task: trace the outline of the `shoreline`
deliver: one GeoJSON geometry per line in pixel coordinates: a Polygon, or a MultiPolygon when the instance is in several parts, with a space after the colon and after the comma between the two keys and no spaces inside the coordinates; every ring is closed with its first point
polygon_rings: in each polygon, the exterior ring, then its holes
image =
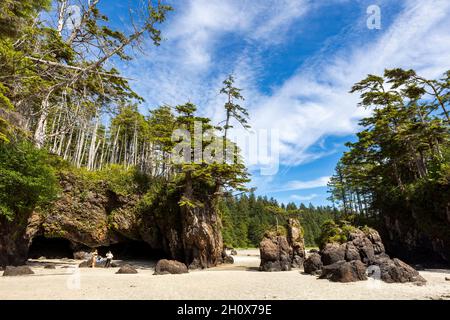
{"type": "Polygon", "coordinates": [[[365,300],[396,299],[401,300],[422,299],[450,299],[450,281],[446,281],[444,277],[450,277],[450,269],[426,270],[418,272],[428,281],[426,285],[420,286],[410,283],[398,283],[390,284],[371,279],[364,281],[349,283],[336,283],[323,279],[318,279],[314,276],[303,274],[301,269],[284,272],[258,272],[259,258],[255,250],[239,250],[233,265],[224,265],[204,270],[193,270],[189,274],[153,276],[154,261],[125,261],[121,263],[130,263],[137,268],[139,274],[114,274],[119,268],[74,268],[81,261],[72,259],[32,260],[28,263],[35,273],[34,275],[15,277],[0,277],[0,299],[5,300],[17,299],[21,300],[38,299],[36,300],[115,299],[125,300],[129,299],[148,300],[156,299],[169,300],[175,299],[190,300],[229,300],[266,300],[270,299],[303,300],[315,299],[320,300],[365,300]],[[45,264],[55,264],[56,269],[44,269],[45,264]]]}

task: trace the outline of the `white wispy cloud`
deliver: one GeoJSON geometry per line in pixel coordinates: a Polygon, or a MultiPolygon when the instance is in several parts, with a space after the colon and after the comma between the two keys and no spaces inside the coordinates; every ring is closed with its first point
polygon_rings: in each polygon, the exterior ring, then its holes
{"type": "Polygon", "coordinates": [[[306,196],[298,195],[291,195],[290,198],[294,200],[303,201],[310,201],[318,197],[318,194],[311,194],[309,195],[304,195],[306,196]]]}
{"type": "Polygon", "coordinates": [[[306,181],[296,180],[286,182],[282,187],[274,191],[275,192],[289,191],[300,190],[304,190],[317,188],[322,187],[326,187],[328,182],[330,178],[330,176],[326,176],[315,179],[306,181]]]}
{"type": "MultiPolygon", "coordinates": [[[[337,52],[326,51],[309,61],[313,66],[300,68],[296,74],[284,82],[282,86],[264,99],[254,109],[254,127],[279,129],[282,143],[280,149],[282,163],[292,165],[303,163],[310,147],[324,137],[332,135],[344,135],[354,133],[357,129],[357,120],[368,113],[365,109],[357,108],[358,96],[347,93],[352,85],[370,73],[381,74],[385,68],[397,67],[412,68],[429,77],[436,77],[449,68],[450,52],[450,2],[442,0],[433,1],[406,1],[404,10],[384,34],[373,42],[367,43],[362,46],[346,48],[337,52]]],[[[365,24],[360,22],[362,36],[373,31],[364,28],[365,24]]]]}

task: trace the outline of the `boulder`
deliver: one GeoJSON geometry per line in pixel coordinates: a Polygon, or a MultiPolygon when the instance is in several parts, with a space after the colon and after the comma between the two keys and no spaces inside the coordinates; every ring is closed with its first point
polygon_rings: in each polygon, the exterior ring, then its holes
{"type": "Polygon", "coordinates": [[[360,254],[358,249],[352,242],[348,242],[346,245],[345,252],[345,259],[346,261],[361,260],[360,254]]]}
{"type": "Polygon", "coordinates": [[[126,264],[121,267],[120,268],[116,273],[117,274],[136,274],[138,273],[136,269],[131,265],[127,264],[126,264]]]}
{"type": "Polygon", "coordinates": [[[275,261],[279,260],[280,253],[277,241],[270,238],[265,238],[261,241],[260,246],[260,254],[261,260],[274,261],[275,261]]]}
{"type": "Polygon", "coordinates": [[[163,259],[158,261],[155,268],[155,275],[175,274],[179,274],[188,273],[188,269],[187,266],[183,263],[175,260],[171,260],[163,259]]]}
{"type": "MultiPolygon", "coordinates": [[[[350,241],[357,250],[358,250],[360,258],[364,263],[369,264],[373,262],[375,258],[375,254],[374,245],[365,232],[358,229],[354,230],[356,231],[350,233],[349,238],[349,243],[350,241]]],[[[369,229],[374,235],[379,233],[375,231],[375,230],[369,229]]]]}
{"type": "Polygon", "coordinates": [[[18,266],[17,267],[11,266],[6,266],[3,276],[19,276],[35,274],[34,273],[29,266],[18,266]]]}
{"type": "Polygon", "coordinates": [[[380,268],[380,276],[382,280],[388,283],[400,283],[413,282],[417,284],[425,284],[426,280],[421,276],[420,276],[419,272],[409,265],[397,258],[391,259],[388,257],[384,256],[379,258],[375,261],[375,265],[380,268]]]}
{"type": "Polygon", "coordinates": [[[366,269],[366,265],[359,260],[355,260],[350,262],[342,260],[332,264],[324,266],[321,273],[320,278],[323,279],[328,279],[334,282],[344,282],[342,283],[359,281],[363,280],[367,280],[366,269]]]}
{"type": "Polygon", "coordinates": [[[263,239],[260,244],[260,252],[261,262],[259,270],[268,272],[275,271],[287,271],[291,270],[291,263],[292,249],[289,244],[285,236],[277,236],[267,233],[263,239]]]}
{"type": "Polygon", "coordinates": [[[231,250],[231,255],[237,255],[237,251],[234,249],[231,250]]]}
{"type": "Polygon", "coordinates": [[[339,261],[345,260],[346,246],[345,244],[333,243],[327,243],[324,248],[320,252],[322,260],[324,266],[333,264],[339,261]]]}
{"type": "Polygon", "coordinates": [[[234,264],[234,258],[230,255],[226,255],[223,259],[223,263],[228,264],[234,264]]]}
{"type": "Polygon", "coordinates": [[[385,253],[385,248],[383,243],[382,242],[381,237],[377,231],[373,229],[369,228],[367,228],[366,233],[365,231],[367,237],[371,242],[373,246],[375,256],[376,255],[385,253]]]}
{"type": "Polygon", "coordinates": [[[291,264],[293,268],[298,268],[302,266],[304,261],[306,257],[305,247],[302,228],[298,219],[290,218],[288,220],[288,224],[287,233],[288,231],[287,239],[289,244],[292,248],[291,264]]]}
{"type": "Polygon", "coordinates": [[[313,253],[308,256],[308,258],[303,262],[304,272],[306,273],[314,275],[320,274],[323,266],[321,259],[321,256],[317,253],[313,253]]]}

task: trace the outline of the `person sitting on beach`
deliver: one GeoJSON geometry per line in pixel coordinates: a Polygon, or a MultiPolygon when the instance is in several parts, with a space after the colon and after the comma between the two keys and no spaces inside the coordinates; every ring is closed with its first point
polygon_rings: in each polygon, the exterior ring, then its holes
{"type": "Polygon", "coordinates": [[[109,268],[111,265],[111,264],[113,257],[113,253],[112,255],[111,251],[108,251],[106,255],[106,261],[105,268],[109,268]]]}

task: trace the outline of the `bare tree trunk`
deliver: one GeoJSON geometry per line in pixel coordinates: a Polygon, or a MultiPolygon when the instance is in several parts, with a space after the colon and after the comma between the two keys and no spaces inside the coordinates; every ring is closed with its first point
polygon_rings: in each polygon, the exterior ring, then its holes
{"type": "Polygon", "coordinates": [[[87,166],[88,170],[94,170],[94,162],[97,149],[96,150],[97,134],[99,123],[99,118],[100,117],[96,116],[95,124],[93,128],[92,136],[91,137],[91,141],[89,149],[88,160],[87,166]]]}
{"type": "Polygon", "coordinates": [[[59,1],[58,2],[58,25],[57,29],[58,33],[61,37],[62,34],[62,31],[64,27],[65,17],[66,10],[67,6],[67,0],[61,0],[59,1]]]}

